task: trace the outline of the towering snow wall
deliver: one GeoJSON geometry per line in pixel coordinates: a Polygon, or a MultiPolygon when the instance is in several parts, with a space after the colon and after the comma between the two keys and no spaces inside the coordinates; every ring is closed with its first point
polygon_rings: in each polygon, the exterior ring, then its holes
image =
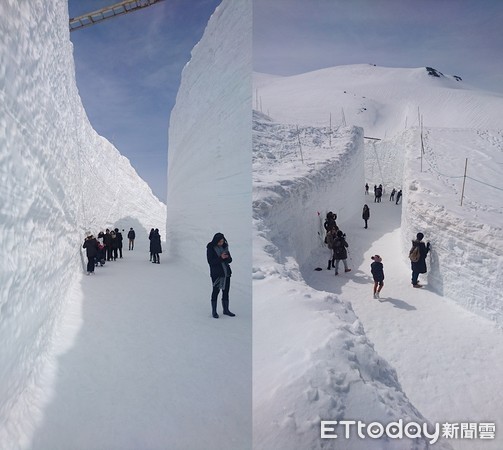
{"type": "Polygon", "coordinates": [[[206,246],[216,232],[222,232],[228,239],[233,260],[233,279],[246,287],[251,296],[251,117],[251,2],[247,0],[237,2],[224,0],[212,15],[202,38],[193,50],[191,60],[183,70],[181,84],[170,120],[168,160],[168,197],[167,238],[168,256],[183,260],[204,277],[208,277],[208,266],[206,260],[206,246]],[[194,173],[204,174],[195,178],[194,173]]]}
{"type": "Polygon", "coordinates": [[[404,250],[408,252],[412,239],[421,231],[432,245],[432,249],[427,259],[427,281],[436,291],[478,314],[496,321],[499,325],[503,325],[503,295],[500,286],[503,269],[503,245],[502,234],[503,196],[498,188],[501,178],[501,170],[498,165],[503,145],[503,133],[499,130],[468,129],[426,129],[424,162],[422,172],[418,152],[419,132],[405,134],[402,147],[406,149],[404,172],[404,194],[401,230],[404,250]],[[463,204],[461,198],[465,157],[470,160],[463,204]]]}
{"type": "Polygon", "coordinates": [[[2,258],[0,272],[0,448],[16,448],[11,442],[21,443],[19,423],[31,423],[34,399],[40,398],[39,378],[46,364],[58,318],[72,291],[77,291],[85,257],[81,248],[85,231],[95,232],[108,226],[140,225],[146,230],[155,225],[164,231],[165,205],[158,201],[130,165],[108,141],[97,135],[88,121],[76,88],[72,47],[69,37],[67,1],[63,0],[50,1],[35,0],[28,2],[0,2],[0,250],[2,258]]]}

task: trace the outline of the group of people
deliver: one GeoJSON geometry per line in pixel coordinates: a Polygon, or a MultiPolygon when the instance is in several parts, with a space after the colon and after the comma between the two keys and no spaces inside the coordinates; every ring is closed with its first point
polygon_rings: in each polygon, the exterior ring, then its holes
{"type": "MultiPolygon", "coordinates": [[[[421,288],[422,286],[419,282],[419,275],[427,272],[426,258],[431,248],[430,242],[425,243],[423,242],[424,234],[420,232],[416,234],[416,239],[412,241],[412,246],[409,252],[409,257],[411,264],[411,270],[412,274],[411,281],[412,287],[417,288],[421,288]]],[[[370,258],[374,261],[371,264],[371,272],[374,280],[373,293],[374,299],[380,299],[379,295],[384,285],[384,272],[381,255],[375,255],[370,258]]]]}
{"type": "Polygon", "coordinates": [[[339,228],[336,223],[337,215],[331,211],[329,211],[326,216],[324,226],[326,233],[325,243],[330,251],[330,258],[328,261],[328,265],[327,270],[334,268],[336,277],[338,274],[339,264],[342,260],[345,272],[351,271],[347,264],[348,251],[347,253],[348,244],[345,238],[346,236],[339,228]]]}
{"type": "MultiPolygon", "coordinates": [[[[377,185],[374,185],[374,202],[376,203],[380,203],[383,195],[384,191],[382,184],[377,185]]],[[[396,204],[398,205],[402,196],[402,192],[401,188],[397,193],[397,191],[393,186],[393,188],[390,195],[390,201],[395,201],[395,193],[396,195],[396,204]]],[[[365,185],[365,195],[369,195],[369,186],[367,182],[365,185]]]]}
{"type": "MultiPolygon", "coordinates": [[[[87,275],[92,275],[96,266],[104,266],[106,261],[116,261],[123,258],[123,238],[124,228],[121,233],[118,228],[112,229],[107,229],[104,231],[100,231],[96,238],[91,232],[87,232],[83,246],[86,250],[86,255],[88,260],[87,265],[87,275]]],[[[161,242],[161,238],[158,229],[152,229],[149,236],[150,244],[150,261],[159,264],[160,262],[159,254],[162,253],[161,242]]],[[[127,235],[129,243],[128,250],[133,252],[136,235],[135,230],[131,227],[127,235]]]]}
{"type": "Polygon", "coordinates": [[[96,238],[91,232],[87,233],[83,246],[86,250],[86,255],[88,260],[87,267],[87,275],[94,274],[94,268],[97,266],[103,266],[106,261],[115,261],[119,258],[123,258],[122,250],[123,246],[123,236],[119,229],[117,228],[111,230],[107,228],[105,232],[101,231],[96,238]]]}
{"type": "MultiPolygon", "coordinates": [[[[349,246],[346,240],[346,236],[338,227],[336,223],[337,215],[330,210],[326,216],[324,227],[326,231],[325,243],[330,251],[327,270],[335,269],[335,275],[338,275],[339,262],[342,261],[346,272],[352,271],[347,264],[347,258],[348,254],[347,249],[349,246]]],[[[420,274],[427,273],[426,259],[431,247],[429,242],[423,243],[424,233],[417,233],[416,239],[412,241],[412,246],[409,252],[409,257],[411,264],[412,277],[411,281],[413,288],[421,288],[422,286],[418,280],[420,274]]],[[[384,269],[381,256],[377,254],[372,256],[371,271],[374,283],[373,288],[373,299],[379,299],[379,295],[384,285],[384,269]]],[[[367,221],[370,217],[370,212],[368,205],[364,205],[362,217],[365,221],[365,228],[367,228],[367,221]]]]}

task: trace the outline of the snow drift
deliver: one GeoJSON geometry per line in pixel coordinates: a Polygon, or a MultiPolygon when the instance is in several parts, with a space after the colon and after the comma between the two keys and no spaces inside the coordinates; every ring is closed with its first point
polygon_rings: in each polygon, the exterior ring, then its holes
{"type": "Polygon", "coordinates": [[[4,259],[0,271],[0,338],[2,345],[0,356],[0,441],[15,430],[19,420],[34,421],[31,417],[34,400],[44,396],[39,391],[39,382],[60,316],[71,295],[78,295],[78,284],[85,258],[81,250],[85,231],[96,232],[110,226],[126,227],[130,223],[140,223],[144,229],[136,229],[137,233],[144,233],[153,226],[164,230],[166,208],[153,195],[146,183],[140,179],[127,160],[105,139],[97,135],[88,121],[76,87],[72,49],[69,37],[67,1],[59,0],[52,2],[1,2],[0,8],[0,155],[0,251],[4,259]]]}

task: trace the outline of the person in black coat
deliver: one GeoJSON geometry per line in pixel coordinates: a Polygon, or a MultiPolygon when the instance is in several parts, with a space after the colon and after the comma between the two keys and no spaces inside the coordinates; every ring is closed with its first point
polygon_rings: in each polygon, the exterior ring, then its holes
{"type": "Polygon", "coordinates": [[[96,257],[98,254],[98,242],[90,232],[88,234],[84,242],[83,246],[86,250],[86,255],[88,259],[87,268],[87,275],[94,274],[95,262],[96,257]]]}
{"type": "Polygon", "coordinates": [[[365,227],[363,228],[367,229],[368,227],[368,221],[370,217],[370,212],[369,208],[367,204],[365,204],[363,208],[362,214],[362,218],[365,222],[365,227]]]}
{"type": "Polygon", "coordinates": [[[151,252],[153,260],[152,263],[160,264],[160,259],[159,254],[162,253],[161,240],[161,239],[158,228],[157,230],[156,228],[152,234],[150,245],[151,252]]]}
{"type": "Polygon", "coordinates": [[[217,296],[222,289],[222,298],[223,314],[232,317],[236,315],[229,310],[229,301],[230,279],[232,272],[230,265],[232,259],[227,241],[222,233],[216,233],[211,241],[207,245],[207,261],[209,265],[213,289],[212,288],[211,300],[212,314],[213,318],[219,318],[217,311],[217,296]]]}
{"type": "Polygon", "coordinates": [[[412,240],[412,248],[419,247],[419,251],[420,255],[417,262],[411,261],[412,279],[411,281],[414,288],[419,288],[423,286],[418,283],[418,278],[419,274],[427,273],[426,259],[427,255],[430,250],[430,243],[425,244],[422,240],[424,237],[424,233],[417,233],[416,240],[412,240]]]}
{"type": "Polygon", "coordinates": [[[118,228],[115,228],[116,242],[118,253],[119,258],[123,258],[122,252],[123,244],[123,236],[121,232],[120,232],[118,228]]]}
{"type": "Polygon", "coordinates": [[[379,299],[379,294],[382,289],[384,285],[384,273],[382,261],[381,257],[379,255],[375,255],[370,258],[374,261],[371,265],[371,271],[373,278],[374,282],[373,291],[373,299],[379,299]]]}
{"type": "Polygon", "coordinates": [[[150,260],[151,262],[153,257],[152,246],[152,241],[154,234],[154,228],[152,228],[149,234],[149,238],[148,236],[150,243],[149,248],[150,256],[150,260]]]}
{"type": "Polygon", "coordinates": [[[103,243],[105,247],[106,253],[106,257],[107,261],[111,261],[112,259],[112,237],[110,233],[110,231],[107,227],[105,234],[103,236],[103,243]]]}
{"type": "Polygon", "coordinates": [[[129,240],[129,250],[134,250],[134,247],[135,233],[134,229],[131,227],[127,235],[127,236],[129,240]]]}
{"type": "Polygon", "coordinates": [[[348,244],[345,239],[345,234],[341,230],[337,230],[337,237],[333,241],[333,257],[335,260],[335,275],[338,275],[338,271],[339,263],[342,260],[345,270],[345,272],[349,272],[352,270],[347,267],[347,250],[348,244]]]}

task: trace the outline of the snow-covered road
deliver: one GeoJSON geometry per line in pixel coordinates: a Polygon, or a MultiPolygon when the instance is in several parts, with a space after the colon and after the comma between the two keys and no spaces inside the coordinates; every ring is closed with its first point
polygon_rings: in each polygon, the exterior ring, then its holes
{"type": "Polygon", "coordinates": [[[198,275],[177,263],[163,261],[158,265],[149,262],[148,245],[137,243],[134,251],[124,250],[124,258],[96,269],[95,276],[83,276],[81,287],[84,299],[82,304],[74,304],[72,313],[67,315],[66,332],[61,337],[62,342],[75,335],[73,342],[63,342],[69,349],[57,358],[53,395],[47,407],[41,411],[43,419],[34,436],[32,449],[144,449],[251,448],[251,339],[249,307],[244,305],[239,287],[231,288],[231,309],[237,313],[236,318],[211,319],[209,295],[211,284],[208,273],[206,283],[190,281],[198,275]]]}
{"type": "MultiPolygon", "coordinates": [[[[320,258],[302,271],[307,283],[316,289],[337,294],[341,300],[349,301],[364,327],[367,335],[374,343],[376,351],[396,369],[403,389],[411,401],[429,421],[443,423],[494,422],[501,418],[501,406],[503,402],[503,333],[493,322],[472,313],[461,307],[457,303],[434,292],[426,286],[422,289],[413,289],[410,284],[411,271],[403,258],[408,249],[400,248],[400,208],[385,197],[380,205],[373,202],[373,196],[362,196],[362,202],[369,205],[371,212],[368,231],[363,228],[363,221],[358,217],[340,223],[341,228],[347,233],[350,246],[350,258],[351,273],[335,276],[326,269],[326,251],[320,250],[320,258]],[[378,253],[383,259],[385,282],[380,301],[372,299],[371,257],[378,253]],[[323,267],[323,271],[312,271],[315,266],[323,267]]],[[[493,441],[476,441],[486,449],[502,448],[503,436],[499,432],[499,438],[493,441]]],[[[474,441],[466,440],[448,441],[457,449],[473,449],[474,441]]],[[[427,284],[426,277],[421,274],[420,281],[427,284]]]]}

